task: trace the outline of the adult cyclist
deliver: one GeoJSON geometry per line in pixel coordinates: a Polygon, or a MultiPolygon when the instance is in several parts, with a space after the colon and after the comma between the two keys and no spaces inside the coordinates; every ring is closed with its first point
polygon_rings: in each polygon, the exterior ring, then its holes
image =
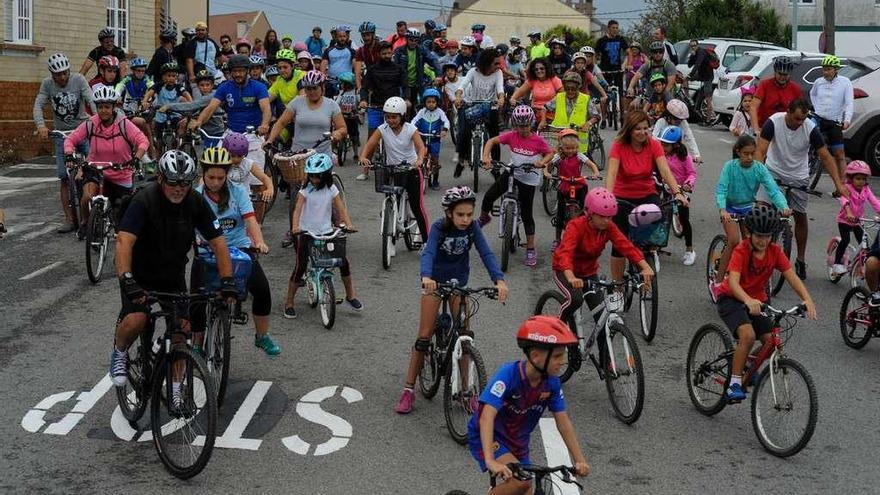
{"type": "Polygon", "coordinates": [[[369,21],[364,21],[358,28],[363,43],[361,47],[356,50],[354,61],[354,72],[356,79],[356,89],[359,93],[363,85],[362,79],[366,71],[380,60],[380,42],[376,35],[376,27],[374,23],[369,21]]]}
{"type": "Polygon", "coordinates": [[[842,65],[840,58],[833,55],[826,55],[822,61],[823,77],[815,81],[810,92],[810,97],[819,128],[836,160],[839,174],[843,175],[846,164],[844,148],[843,131],[847,130],[851,122],[853,113],[854,90],[851,82],[847,77],[839,75],[839,71],[842,65]]]}
{"type": "Polygon", "coordinates": [[[321,70],[327,75],[328,79],[325,91],[325,97],[332,98],[339,93],[339,87],[338,78],[341,74],[354,71],[355,51],[352,47],[350,36],[351,27],[347,25],[338,25],[336,30],[334,43],[324,50],[322,57],[323,61],[321,70]]]}

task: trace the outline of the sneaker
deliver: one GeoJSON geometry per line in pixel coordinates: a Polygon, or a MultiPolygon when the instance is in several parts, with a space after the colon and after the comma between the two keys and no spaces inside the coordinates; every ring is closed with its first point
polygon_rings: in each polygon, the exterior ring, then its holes
{"type": "Polygon", "coordinates": [[[870,307],[880,307],[880,291],[877,291],[872,293],[868,303],[870,307]]]}
{"type": "Polygon", "coordinates": [[[464,169],[464,165],[462,163],[458,163],[455,168],[454,171],[453,177],[456,178],[460,178],[462,174],[464,169]]]}
{"type": "Polygon", "coordinates": [[[362,311],[364,306],[363,305],[357,298],[354,298],[350,299],[346,299],[346,301],[351,307],[353,309],[356,311],[362,311]]]}
{"type": "Polygon", "coordinates": [[[440,189],[439,178],[435,176],[432,181],[431,184],[431,188],[434,190],[438,190],[440,189]]]}
{"type": "Polygon", "coordinates": [[[847,272],[847,268],[845,265],[841,264],[833,264],[832,269],[833,274],[836,275],[842,275],[846,273],[847,272]]]}
{"type": "Polygon", "coordinates": [[[711,282],[709,287],[713,302],[717,302],[721,294],[721,284],[717,282],[711,282]]]}
{"type": "Polygon", "coordinates": [[[491,215],[487,213],[483,212],[479,215],[478,221],[481,228],[487,225],[491,222],[491,215]]]}
{"type": "MultiPolygon", "coordinates": [[[[260,337],[255,337],[255,347],[263,350],[267,356],[276,356],[281,353],[281,348],[272,340],[268,333],[260,337]]],[[[286,316],[286,310],[285,313],[286,316]]]]}
{"type": "Polygon", "coordinates": [[[395,407],[395,411],[399,414],[407,414],[412,411],[413,405],[415,399],[415,395],[413,390],[405,388],[398,402],[395,407]]]}
{"type": "Polygon", "coordinates": [[[726,393],[726,397],[729,403],[734,403],[741,402],[746,398],[746,394],[741,384],[735,383],[737,384],[731,384],[726,393]]]}
{"type": "Polygon", "coordinates": [[[71,233],[77,230],[77,226],[73,222],[65,221],[56,231],[56,233],[63,234],[71,233]]]}
{"type": "Polygon", "coordinates": [[[289,319],[295,319],[297,316],[295,309],[291,306],[292,307],[286,307],[284,310],[283,314],[284,318],[289,319]]]}
{"type": "Polygon", "coordinates": [[[560,241],[555,239],[551,245],[551,252],[555,252],[555,251],[558,247],[560,243],[560,241]]]}
{"type": "Polygon", "coordinates": [[[360,181],[365,181],[369,178],[367,174],[363,173],[360,174],[355,177],[355,180],[360,181]]]}
{"type": "Polygon", "coordinates": [[[76,234],[78,240],[81,241],[85,239],[86,237],[87,225],[86,223],[82,223],[78,228],[76,234]]]}
{"type": "Polygon", "coordinates": [[[806,272],[807,267],[805,262],[801,260],[795,260],[795,270],[798,277],[802,280],[806,280],[807,277],[806,272]]]}
{"type": "Polygon", "coordinates": [[[282,248],[288,248],[294,244],[295,240],[293,235],[291,231],[287,231],[282,242],[282,248]]]}
{"type": "Polygon", "coordinates": [[[459,158],[458,153],[454,153],[451,159],[451,161],[453,164],[457,164],[459,162],[459,158]]]}
{"type": "Polygon", "coordinates": [[[128,370],[128,356],[127,352],[118,350],[114,344],[113,349],[111,354],[110,373],[114,385],[118,387],[124,387],[127,383],[128,378],[127,374],[128,370]]]}
{"type": "Polygon", "coordinates": [[[686,251],[682,257],[683,264],[686,266],[690,266],[694,265],[696,257],[696,253],[693,251],[686,251]]]}
{"type": "Polygon", "coordinates": [[[535,249],[526,249],[526,256],[524,262],[525,266],[535,266],[537,263],[537,257],[535,249]]]}

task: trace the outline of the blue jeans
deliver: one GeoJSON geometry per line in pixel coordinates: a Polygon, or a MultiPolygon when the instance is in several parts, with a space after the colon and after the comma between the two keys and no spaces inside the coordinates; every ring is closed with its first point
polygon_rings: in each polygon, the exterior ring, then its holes
{"type": "MultiPolygon", "coordinates": [[[[63,181],[67,179],[68,175],[65,161],[64,144],[64,138],[58,137],[53,137],[55,144],[56,174],[58,178],[63,181]]],[[[76,151],[80,153],[84,156],[88,154],[89,150],[89,143],[85,141],[76,147],[76,151]]]]}

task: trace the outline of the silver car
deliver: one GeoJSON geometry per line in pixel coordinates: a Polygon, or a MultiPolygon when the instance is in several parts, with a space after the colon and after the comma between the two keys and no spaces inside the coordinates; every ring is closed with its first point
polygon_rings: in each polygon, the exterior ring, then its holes
{"type": "Polygon", "coordinates": [[[846,154],[853,159],[860,159],[867,162],[875,175],[880,175],[880,55],[855,59],[871,71],[853,81],[854,93],[854,111],[851,125],[844,132],[846,154]]]}

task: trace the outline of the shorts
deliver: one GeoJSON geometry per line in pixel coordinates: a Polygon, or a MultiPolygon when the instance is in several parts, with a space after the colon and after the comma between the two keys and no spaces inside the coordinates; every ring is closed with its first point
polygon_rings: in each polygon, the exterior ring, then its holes
{"type": "Polygon", "coordinates": [[[441,148],[441,143],[439,139],[433,139],[427,146],[427,151],[430,156],[435,157],[439,157],[441,148]]]}
{"type": "MultiPolygon", "coordinates": [[[[117,325],[128,315],[134,313],[139,313],[150,314],[150,307],[142,304],[137,304],[130,300],[120,289],[120,293],[122,304],[117,321],[117,325]]],[[[187,287],[185,278],[181,278],[176,284],[172,284],[168,287],[159,288],[153,287],[150,288],[142,286],[146,291],[153,290],[168,292],[187,292],[187,287]]],[[[182,317],[187,318],[189,313],[188,303],[182,303],[178,308],[178,312],[182,317]]]]}
{"type": "Polygon", "coordinates": [[[371,131],[376,129],[384,123],[384,114],[381,108],[367,108],[367,125],[369,130],[371,131]]]}
{"type": "MultiPolygon", "coordinates": [[[[472,456],[477,462],[482,472],[486,472],[487,469],[483,453],[481,441],[478,434],[475,438],[469,435],[469,448],[472,456]]],[[[506,454],[512,454],[509,448],[497,440],[494,441],[495,448],[494,457],[496,459],[506,454]]],[[[523,464],[531,464],[530,457],[527,452],[522,458],[517,457],[518,461],[523,464]]]]}
{"type": "MultiPolygon", "coordinates": [[[[628,216],[636,206],[649,203],[660,204],[660,197],[655,193],[645,197],[634,199],[624,198],[620,198],[617,214],[613,217],[613,222],[628,239],[630,236],[629,231],[630,227],[628,219],[628,216]]],[[[613,247],[612,252],[612,257],[622,257],[624,256],[613,247]]]]}
{"type": "MultiPolygon", "coordinates": [[[[783,194],[785,194],[790,209],[795,212],[806,214],[809,196],[806,191],[795,189],[791,189],[786,195],[786,189],[782,184],[798,187],[809,185],[809,178],[798,180],[785,180],[780,178],[776,173],[771,171],[772,176],[779,186],[783,194]]],[[[772,203],[766,193],[762,188],[759,194],[760,199],[769,203],[772,203]]]]}
{"type": "MultiPolygon", "coordinates": [[[[132,190],[131,186],[125,186],[114,183],[108,180],[104,180],[104,195],[114,204],[125,196],[131,194],[132,190]]],[[[83,183],[90,183],[99,184],[100,180],[100,174],[93,169],[85,168],[83,175],[83,183]]]]}
{"type": "Polygon", "coordinates": [[[752,209],[752,204],[741,206],[735,206],[729,205],[725,207],[725,211],[730,214],[735,216],[742,217],[749,213],[752,209]]]}
{"type": "Polygon", "coordinates": [[[829,148],[832,152],[842,149],[844,145],[843,131],[842,127],[833,121],[818,117],[817,120],[818,126],[829,148]]]}
{"type": "Polygon", "coordinates": [[[737,331],[739,327],[745,324],[751,324],[754,330],[755,336],[758,337],[772,332],[772,322],[771,318],[761,315],[751,315],[748,310],[745,304],[734,298],[722,294],[717,301],[717,310],[719,315],[733,335],[738,338],[737,331]]]}
{"type": "MultiPolygon", "coordinates": [[[[56,170],[57,178],[61,180],[67,180],[68,177],[68,173],[65,160],[64,145],[65,139],[60,137],[53,137],[55,148],[56,170]]],[[[87,156],[89,151],[89,142],[84,141],[74,149],[83,156],[87,156]]]]}

